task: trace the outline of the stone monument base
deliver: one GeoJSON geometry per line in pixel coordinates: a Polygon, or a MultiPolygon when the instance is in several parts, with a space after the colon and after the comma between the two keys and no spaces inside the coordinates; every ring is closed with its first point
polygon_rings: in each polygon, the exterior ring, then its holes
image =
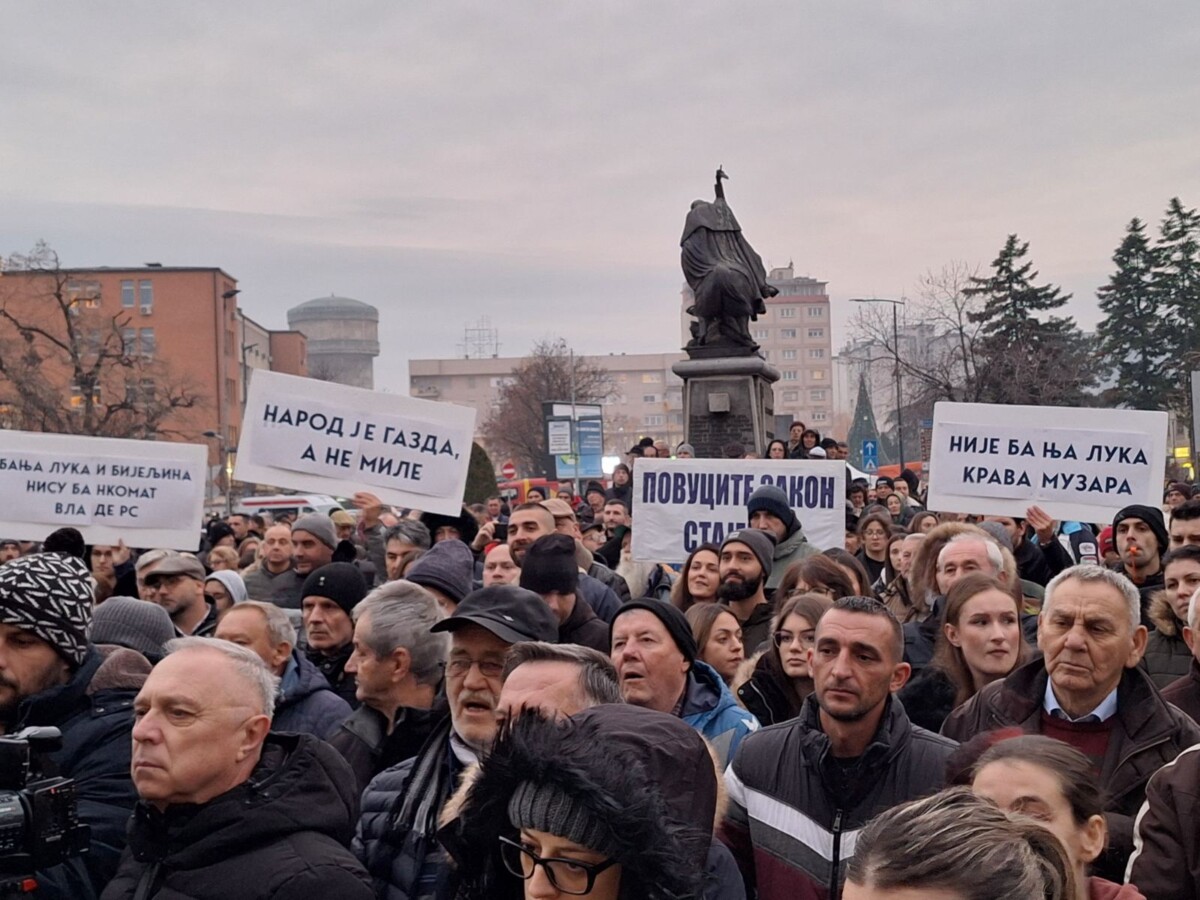
{"type": "Polygon", "coordinates": [[[684,380],[683,403],[685,418],[685,441],[693,446],[698,458],[725,458],[724,448],[731,443],[740,443],[749,452],[765,455],[767,445],[774,436],[773,383],[780,378],[780,372],[758,356],[727,357],[683,360],[673,365],[672,370],[684,380]]]}

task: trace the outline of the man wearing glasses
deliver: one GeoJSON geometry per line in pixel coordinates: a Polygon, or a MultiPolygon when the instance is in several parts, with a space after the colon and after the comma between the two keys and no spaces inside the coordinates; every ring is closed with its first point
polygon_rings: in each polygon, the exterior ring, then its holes
{"type": "Polygon", "coordinates": [[[374,879],[378,896],[415,899],[441,896],[449,876],[449,863],[435,836],[442,808],[456,789],[464,769],[480,760],[490,748],[497,732],[497,714],[507,653],[513,644],[524,641],[557,641],[559,622],[539,595],[511,585],[495,585],[469,593],[451,616],[436,623],[430,632],[451,634],[445,670],[445,687],[450,717],[436,727],[419,755],[379,773],[370,783],[362,797],[362,815],[353,848],[374,879]]]}
{"type": "Polygon", "coordinates": [[[174,554],[163,558],[144,578],[145,599],[155,602],[166,610],[180,636],[212,637],[215,633],[217,618],[216,607],[206,601],[204,591],[206,575],[203,565],[195,557],[184,554],[174,554]]]}

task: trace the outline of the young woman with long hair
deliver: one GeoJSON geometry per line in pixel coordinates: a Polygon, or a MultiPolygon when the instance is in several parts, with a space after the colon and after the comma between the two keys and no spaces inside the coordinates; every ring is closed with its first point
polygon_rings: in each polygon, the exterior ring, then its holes
{"type": "Polygon", "coordinates": [[[706,543],[699,546],[687,557],[680,575],[673,584],[671,590],[671,603],[684,613],[694,605],[700,603],[711,603],[715,601],[719,582],[719,549],[715,544],[706,543]]]}
{"type": "Polygon", "coordinates": [[[779,607],[772,624],[771,642],[765,651],[742,667],[741,673],[747,673],[744,682],[736,686],[735,692],[742,705],[756,717],[763,726],[774,724],[794,718],[799,712],[804,699],[814,690],[807,655],[813,643],[817,621],[833,602],[828,595],[803,593],[788,597],[779,607]]]}

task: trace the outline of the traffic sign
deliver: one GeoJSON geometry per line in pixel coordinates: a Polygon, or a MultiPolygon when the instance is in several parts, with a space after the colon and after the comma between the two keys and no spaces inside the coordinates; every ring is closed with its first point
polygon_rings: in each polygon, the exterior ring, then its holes
{"type": "Polygon", "coordinates": [[[517,469],[513,460],[510,459],[504,462],[500,471],[501,476],[506,480],[514,480],[517,474],[517,469]]]}
{"type": "Polygon", "coordinates": [[[862,457],[863,469],[870,474],[874,474],[878,469],[878,440],[868,439],[862,442],[862,457]]]}

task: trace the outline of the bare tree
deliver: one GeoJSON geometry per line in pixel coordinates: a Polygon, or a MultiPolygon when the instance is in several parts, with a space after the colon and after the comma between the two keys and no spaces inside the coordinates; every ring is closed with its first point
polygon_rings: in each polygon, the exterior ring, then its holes
{"type": "Polygon", "coordinates": [[[604,368],[588,361],[585,357],[575,356],[572,379],[571,355],[565,341],[561,339],[539,341],[513,371],[511,377],[498,391],[498,405],[481,427],[481,433],[490,450],[512,457],[522,471],[531,473],[541,471],[544,465],[546,448],[542,401],[566,401],[571,399],[573,386],[577,403],[600,403],[612,394],[614,386],[610,373],[604,368]]]}
{"type": "Polygon", "coordinates": [[[175,412],[202,406],[201,397],[157,358],[153,346],[139,346],[126,313],[107,314],[100,309],[99,285],[78,273],[63,269],[54,250],[40,241],[29,254],[14,254],[5,263],[0,283],[0,422],[4,427],[43,432],[149,439],[158,436],[184,436],[172,426],[175,412]]]}

